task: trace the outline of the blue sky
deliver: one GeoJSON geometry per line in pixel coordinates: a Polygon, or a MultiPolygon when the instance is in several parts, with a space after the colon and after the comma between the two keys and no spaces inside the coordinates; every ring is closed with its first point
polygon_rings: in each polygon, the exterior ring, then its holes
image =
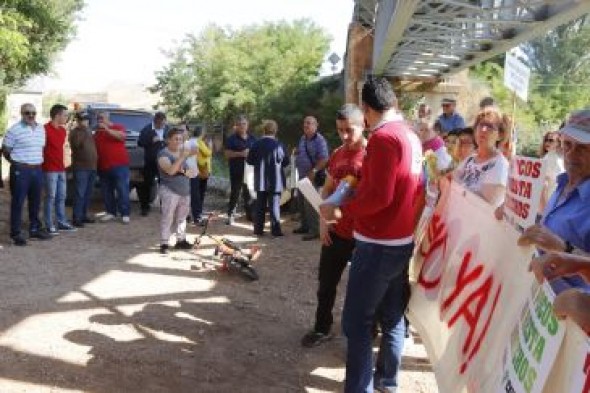
{"type": "MultiPolygon", "coordinates": [[[[291,20],[305,17],[313,20],[333,37],[330,53],[335,52],[342,58],[345,50],[347,29],[352,16],[353,0],[225,0],[208,1],[187,0],[88,0],[78,25],[78,34],[59,57],[54,67],[54,75],[45,80],[46,89],[69,91],[97,91],[114,84],[140,83],[151,84],[154,80],[154,71],[162,68],[168,62],[160,50],[174,48],[187,33],[196,33],[210,23],[235,27],[266,21],[291,20]]],[[[328,73],[331,65],[326,63],[322,72],[328,73]]]]}

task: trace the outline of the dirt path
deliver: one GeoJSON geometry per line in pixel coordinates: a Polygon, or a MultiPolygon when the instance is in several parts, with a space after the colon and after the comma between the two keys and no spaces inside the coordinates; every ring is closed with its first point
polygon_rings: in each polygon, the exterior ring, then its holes
{"type": "MultiPolygon", "coordinates": [[[[0,319],[0,392],[312,392],[340,392],[344,373],[344,340],[340,337],[319,348],[304,351],[299,344],[300,338],[310,326],[315,305],[316,277],[319,243],[305,243],[291,233],[293,223],[285,222],[286,237],[278,240],[252,238],[250,228],[240,221],[232,228],[220,222],[212,224],[211,233],[231,235],[232,239],[243,243],[256,242],[263,247],[263,256],[257,264],[260,281],[248,284],[239,278],[217,272],[210,261],[211,245],[206,245],[199,256],[186,252],[175,252],[163,257],[157,253],[158,213],[143,218],[134,213],[129,227],[119,223],[95,224],[71,234],[61,234],[49,242],[31,242],[28,247],[20,248],[9,245],[6,224],[8,217],[8,192],[4,188],[0,193],[0,295],[2,299],[0,319]]],[[[409,340],[402,370],[402,392],[437,392],[423,347],[409,340]]],[[[342,300],[339,296],[336,307],[338,325],[342,300]]],[[[194,240],[196,228],[191,228],[190,240],[194,240]]]]}

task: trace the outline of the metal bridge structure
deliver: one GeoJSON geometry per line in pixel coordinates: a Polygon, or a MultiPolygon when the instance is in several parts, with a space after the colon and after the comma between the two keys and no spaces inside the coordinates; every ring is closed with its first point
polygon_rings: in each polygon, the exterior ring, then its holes
{"type": "Polygon", "coordinates": [[[420,84],[436,84],[480,62],[506,52],[524,42],[545,34],[552,29],[582,16],[590,12],[590,0],[354,0],[355,4],[348,38],[347,61],[345,65],[345,77],[348,85],[361,82],[367,74],[382,75],[390,78],[409,90],[420,84]]]}

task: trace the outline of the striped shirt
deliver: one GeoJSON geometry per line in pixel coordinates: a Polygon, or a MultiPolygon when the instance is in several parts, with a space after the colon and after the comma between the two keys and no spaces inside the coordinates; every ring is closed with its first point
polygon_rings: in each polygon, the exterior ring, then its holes
{"type": "Polygon", "coordinates": [[[43,151],[46,141],[46,137],[44,127],[39,124],[29,125],[21,121],[15,124],[7,130],[3,142],[3,146],[11,150],[10,155],[11,160],[24,164],[35,165],[39,165],[43,163],[43,151]]]}

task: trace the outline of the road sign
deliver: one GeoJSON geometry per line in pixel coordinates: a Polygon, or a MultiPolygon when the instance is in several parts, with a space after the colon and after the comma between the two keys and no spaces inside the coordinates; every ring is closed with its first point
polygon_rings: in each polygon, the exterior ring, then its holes
{"type": "Polygon", "coordinates": [[[506,56],[504,70],[504,84],[508,89],[512,91],[520,98],[524,101],[527,101],[528,95],[528,88],[530,76],[530,69],[525,65],[515,56],[510,53],[506,53],[506,56]]]}

